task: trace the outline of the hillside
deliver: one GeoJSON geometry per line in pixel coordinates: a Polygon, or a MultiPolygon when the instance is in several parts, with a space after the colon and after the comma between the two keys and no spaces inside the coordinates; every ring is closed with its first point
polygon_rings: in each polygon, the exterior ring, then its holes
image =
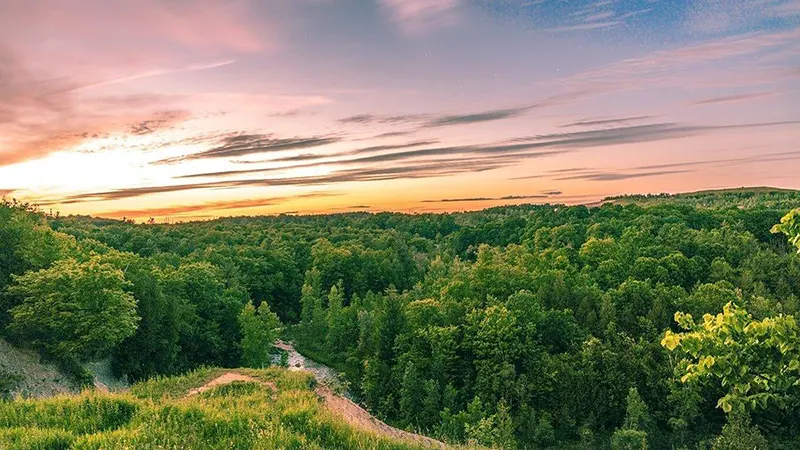
{"type": "Polygon", "coordinates": [[[651,206],[663,204],[687,205],[705,208],[721,208],[736,207],[744,209],[755,208],[776,208],[791,209],[800,205],[800,191],[796,190],[767,187],[743,187],[737,188],[699,191],[695,192],[672,194],[656,194],[615,196],[605,198],[602,202],[625,205],[634,204],[642,206],[651,206]]]}
{"type": "Polygon", "coordinates": [[[33,351],[17,348],[0,338],[0,395],[18,395],[26,397],[46,397],[61,394],[76,393],[80,391],[80,386],[61,372],[57,366],[43,361],[39,354],[33,351]]]}
{"type": "Polygon", "coordinates": [[[155,379],[132,386],[129,393],[119,394],[88,392],[73,396],[64,395],[41,400],[17,400],[0,404],[0,448],[12,450],[37,448],[46,449],[156,448],[169,449],[273,449],[277,448],[320,449],[336,448],[401,450],[430,448],[434,441],[387,434],[367,425],[352,426],[362,419],[347,417],[348,410],[339,403],[347,401],[315,387],[313,375],[304,371],[291,372],[283,369],[207,369],[198,370],[183,376],[155,379]]]}

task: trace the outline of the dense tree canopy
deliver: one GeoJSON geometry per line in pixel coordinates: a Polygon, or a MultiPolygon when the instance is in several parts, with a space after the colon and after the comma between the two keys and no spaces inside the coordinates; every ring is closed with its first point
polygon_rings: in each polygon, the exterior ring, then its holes
{"type": "Polygon", "coordinates": [[[8,295],[20,298],[21,302],[10,310],[12,320],[8,328],[9,333],[55,355],[70,355],[82,360],[105,356],[121,342],[135,332],[139,318],[136,314],[134,297],[124,290],[129,286],[121,271],[97,258],[93,258],[87,262],[82,263],[72,259],[59,260],[50,268],[13,277],[15,282],[8,288],[8,295]]]}
{"type": "MultiPolygon", "coordinates": [[[[797,317],[800,297],[800,257],[783,237],[769,231],[800,199],[796,193],[730,192],[718,196],[625,198],[602,206],[520,205],[459,214],[354,214],[311,216],[245,217],[167,225],[131,223],[83,217],[45,217],[17,205],[0,206],[0,235],[11,244],[0,248],[0,282],[4,288],[5,333],[23,343],[42,345],[56,324],[39,318],[36,332],[25,334],[15,322],[19,313],[51,296],[68,305],[79,298],[81,274],[95,266],[106,285],[101,294],[82,301],[125,306],[134,319],[115,322],[111,352],[116,371],[133,379],[184,371],[200,365],[262,365],[278,320],[300,350],[342,372],[355,399],[389,422],[455,442],[472,442],[504,448],[709,448],[743,435],[756,442],[766,438],[774,449],[800,446],[797,379],[797,317]],[[58,272],[77,274],[57,279],[58,272]]],[[[796,213],[775,230],[796,235],[796,213]]]]}

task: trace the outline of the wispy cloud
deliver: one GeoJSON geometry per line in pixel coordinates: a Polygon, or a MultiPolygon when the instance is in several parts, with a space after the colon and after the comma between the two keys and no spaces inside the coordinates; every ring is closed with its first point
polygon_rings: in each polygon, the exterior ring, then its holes
{"type": "Polygon", "coordinates": [[[82,90],[102,87],[110,85],[134,81],[152,77],[188,72],[198,71],[212,69],[226,66],[234,63],[237,61],[232,59],[209,63],[193,64],[182,67],[172,68],[152,69],[130,75],[115,78],[83,85],[75,89],[82,90]]]}
{"type": "Polygon", "coordinates": [[[422,203],[444,203],[467,202],[482,202],[495,201],[516,200],[539,199],[545,199],[550,196],[546,194],[538,194],[534,195],[511,195],[500,197],[482,197],[460,198],[450,198],[431,200],[423,200],[422,203]]]}
{"type": "Polygon", "coordinates": [[[784,161],[795,161],[800,160],[800,151],[788,151],[768,154],[760,154],[734,158],[728,158],[645,165],[628,168],[600,168],[596,169],[582,168],[572,168],[551,170],[534,177],[539,178],[549,178],[559,181],[570,180],[593,181],[617,181],[638,178],[652,177],[692,172],[708,166],[725,166],[746,164],[748,165],[784,161]]]}
{"type": "Polygon", "coordinates": [[[443,146],[372,155],[355,158],[338,160],[331,162],[311,163],[292,166],[273,167],[200,173],[185,175],[177,178],[204,178],[234,176],[281,171],[288,171],[292,169],[314,167],[332,164],[339,166],[360,166],[370,164],[409,161],[424,157],[429,158],[455,156],[464,160],[471,160],[477,157],[486,157],[494,159],[495,163],[504,166],[526,158],[535,158],[549,156],[575,149],[585,149],[604,146],[648,142],[692,136],[711,131],[728,130],[793,125],[800,121],[743,124],[720,126],[693,126],[670,123],[663,123],[564,133],[558,133],[517,138],[510,143],[503,143],[457,146],[443,146]]]}
{"type": "MultiPolygon", "coordinates": [[[[466,113],[445,115],[423,114],[385,115],[362,114],[346,117],[339,120],[340,124],[359,124],[363,125],[384,124],[392,125],[405,124],[413,125],[423,128],[430,128],[473,124],[477,123],[498,121],[518,117],[539,105],[529,105],[525,106],[466,113]]],[[[383,134],[377,137],[391,137],[410,133],[406,132],[395,132],[383,134]]]]}
{"type": "Polygon", "coordinates": [[[371,138],[374,139],[381,139],[386,138],[401,137],[410,135],[414,133],[414,131],[402,131],[398,132],[388,132],[379,134],[371,138]]]}
{"type": "Polygon", "coordinates": [[[393,115],[358,114],[340,119],[338,123],[345,124],[401,124],[406,123],[417,124],[427,120],[432,116],[427,114],[415,114],[393,115]]]}
{"type": "Polygon", "coordinates": [[[568,13],[559,15],[557,25],[541,28],[537,31],[555,33],[609,29],[625,25],[630,18],[649,13],[653,9],[648,7],[632,10],[624,9],[618,0],[601,0],[587,3],[583,2],[565,2],[562,8],[567,8],[567,5],[577,5],[577,8],[568,13]]]}
{"type": "Polygon", "coordinates": [[[650,119],[656,116],[645,115],[643,116],[637,116],[601,119],[586,119],[564,124],[559,126],[560,128],[581,127],[610,126],[627,124],[633,122],[637,122],[650,119]]]}
{"type": "Polygon", "coordinates": [[[303,154],[257,161],[234,161],[234,162],[246,164],[258,164],[280,162],[292,162],[318,160],[338,158],[345,156],[351,156],[361,154],[374,153],[392,150],[404,149],[438,144],[439,140],[429,140],[427,141],[418,141],[401,144],[389,145],[384,145],[365,147],[345,152],[341,152],[332,154],[303,154]]]}
{"type": "Polygon", "coordinates": [[[760,92],[740,94],[712,97],[694,102],[693,105],[699,106],[712,104],[736,102],[759,99],[775,95],[775,92],[769,91],[763,91],[765,92],[760,92]]]}
{"type": "Polygon", "coordinates": [[[716,34],[747,28],[752,29],[763,23],[765,19],[774,18],[789,18],[800,14],[800,1],[796,0],[728,0],[724,1],[712,0],[699,0],[691,3],[684,26],[690,31],[695,33],[716,34]]]}
{"type": "Polygon", "coordinates": [[[168,110],[156,112],[152,118],[129,125],[128,129],[131,135],[145,135],[154,133],[174,126],[174,124],[187,119],[190,115],[189,111],[177,110],[168,110]]]}
{"type": "Polygon", "coordinates": [[[613,28],[623,23],[619,21],[606,21],[604,22],[576,23],[576,24],[558,26],[540,29],[540,31],[545,32],[559,33],[562,32],[583,31],[613,28]]]}
{"type": "Polygon", "coordinates": [[[226,189],[250,186],[260,187],[271,186],[306,186],[327,185],[339,183],[424,178],[453,175],[466,172],[480,172],[503,167],[503,164],[487,160],[454,160],[450,161],[425,162],[418,164],[377,168],[360,168],[336,172],[328,175],[319,176],[257,179],[242,179],[191,184],[182,184],[136,187],[77,194],[50,201],[51,204],[66,204],[82,202],[114,200],[139,197],[154,194],[205,189],[226,189]]]}
{"type": "Polygon", "coordinates": [[[531,105],[525,107],[513,108],[489,111],[478,113],[455,115],[449,115],[437,117],[426,122],[423,126],[430,127],[437,127],[457,125],[470,124],[508,119],[520,116],[531,109],[531,105]]]}
{"type": "Polygon", "coordinates": [[[412,35],[418,35],[431,29],[455,24],[458,20],[458,8],[460,4],[460,0],[379,0],[388,12],[392,20],[405,32],[412,35]]]}
{"type": "Polygon", "coordinates": [[[670,171],[635,172],[594,172],[583,174],[573,175],[557,178],[555,180],[571,180],[594,181],[617,181],[637,178],[652,177],[676,174],[689,172],[685,170],[672,170],[670,171]]]}
{"type": "Polygon", "coordinates": [[[223,138],[220,145],[211,149],[183,156],[156,161],[154,164],[171,164],[190,160],[239,157],[248,155],[289,150],[312,148],[339,142],[341,137],[331,135],[327,136],[298,137],[290,138],[276,138],[272,135],[254,134],[235,134],[223,138]]]}
{"type": "Polygon", "coordinates": [[[780,17],[792,17],[800,15],[800,0],[786,0],[777,4],[776,4],[771,8],[770,13],[775,16],[780,17]]]}
{"type": "Polygon", "coordinates": [[[578,99],[598,95],[637,90],[683,88],[689,83],[696,87],[751,88],[756,85],[773,83],[783,80],[788,80],[797,76],[788,70],[768,70],[760,61],[760,57],[768,55],[783,64],[792,60],[792,46],[800,37],[800,27],[790,30],[767,33],[754,33],[742,34],[674,49],[657,51],[640,57],[630,58],[565,78],[560,78],[543,84],[547,86],[561,88],[561,97],[578,99]],[[738,71],[732,72],[721,64],[736,60],[738,71]]]}
{"type": "Polygon", "coordinates": [[[180,205],[158,208],[122,210],[117,210],[101,213],[102,217],[124,218],[178,216],[190,213],[194,213],[206,211],[221,211],[252,208],[278,205],[302,199],[328,197],[342,195],[341,193],[325,192],[315,192],[313,193],[303,194],[291,196],[255,199],[250,199],[230,201],[223,201],[207,202],[199,204],[187,205],[180,205]]]}

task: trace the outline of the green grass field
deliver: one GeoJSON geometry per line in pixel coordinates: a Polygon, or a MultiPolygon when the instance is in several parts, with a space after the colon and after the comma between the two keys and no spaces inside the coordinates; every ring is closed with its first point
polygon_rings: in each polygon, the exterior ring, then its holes
{"type": "Polygon", "coordinates": [[[180,377],[161,378],[134,385],[128,393],[114,394],[87,391],[79,395],[36,400],[22,399],[0,402],[0,448],[7,450],[110,449],[365,449],[408,449],[421,448],[409,444],[391,441],[352,427],[341,418],[328,411],[313,390],[314,380],[309,373],[272,368],[263,370],[238,369],[237,373],[254,378],[260,382],[236,382],[215,387],[199,394],[187,396],[188,392],[231,370],[215,369],[201,369],[180,377]],[[277,393],[261,383],[277,386],[277,393]]]}

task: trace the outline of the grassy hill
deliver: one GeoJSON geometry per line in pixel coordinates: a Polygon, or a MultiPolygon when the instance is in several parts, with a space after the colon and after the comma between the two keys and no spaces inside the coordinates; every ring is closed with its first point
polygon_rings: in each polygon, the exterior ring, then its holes
{"type": "Polygon", "coordinates": [[[637,204],[643,206],[652,206],[662,204],[670,204],[689,205],[704,208],[719,208],[736,207],[744,209],[757,208],[770,208],[791,209],[800,206],[800,191],[796,190],[767,187],[744,187],[738,188],[699,191],[690,193],[668,194],[625,195],[605,198],[604,202],[627,205],[628,204],[637,204]]]}
{"type": "Polygon", "coordinates": [[[138,449],[142,448],[177,449],[373,449],[400,450],[425,448],[420,444],[391,439],[351,425],[347,418],[325,407],[324,400],[315,392],[313,375],[305,371],[293,372],[276,368],[262,370],[244,369],[200,369],[184,376],[156,379],[133,385],[129,392],[116,394],[88,391],[78,395],[64,395],[46,399],[20,399],[0,403],[0,448],[11,450],[32,449],[138,449]]]}

